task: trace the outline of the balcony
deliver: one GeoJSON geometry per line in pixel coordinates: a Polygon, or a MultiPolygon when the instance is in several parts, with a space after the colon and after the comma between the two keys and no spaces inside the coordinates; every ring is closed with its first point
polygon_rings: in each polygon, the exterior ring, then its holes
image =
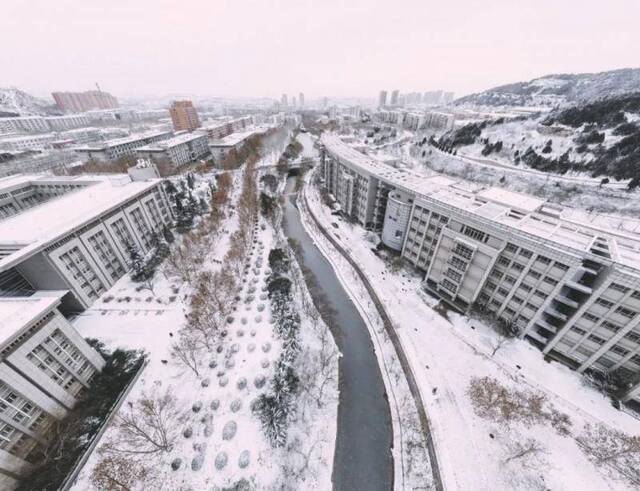
{"type": "Polygon", "coordinates": [[[547,307],[545,310],[545,313],[566,322],[568,320],[568,316],[551,307],[547,307]]]}
{"type": "Polygon", "coordinates": [[[553,298],[555,300],[573,308],[577,308],[579,307],[579,303],[575,301],[570,299],[567,297],[563,295],[559,295],[553,298]]]}
{"type": "Polygon", "coordinates": [[[588,295],[592,294],[593,290],[589,287],[577,282],[573,281],[574,280],[570,280],[565,283],[566,284],[564,285],[568,287],[586,294],[588,295]]]}

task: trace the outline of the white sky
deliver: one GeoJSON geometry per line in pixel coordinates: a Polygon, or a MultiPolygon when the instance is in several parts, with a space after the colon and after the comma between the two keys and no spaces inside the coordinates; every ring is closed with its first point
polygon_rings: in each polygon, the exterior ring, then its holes
{"type": "Polygon", "coordinates": [[[640,0],[216,0],[0,0],[0,86],[15,86],[41,96],[55,90],[88,90],[98,81],[103,89],[119,97],[179,93],[206,95],[278,97],[283,91],[293,95],[303,90],[308,98],[322,95],[375,97],[380,89],[398,89],[402,92],[443,88],[461,94],[552,73],[596,71],[640,66],[640,0]]]}

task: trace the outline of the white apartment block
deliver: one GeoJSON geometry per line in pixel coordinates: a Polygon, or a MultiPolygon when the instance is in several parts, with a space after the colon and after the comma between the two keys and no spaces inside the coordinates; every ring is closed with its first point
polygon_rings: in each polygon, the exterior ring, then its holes
{"type": "Polygon", "coordinates": [[[139,158],[150,159],[157,162],[164,161],[170,162],[173,167],[179,167],[203,158],[209,154],[208,138],[206,132],[195,132],[191,133],[181,134],[171,138],[138,148],[135,152],[139,158]]]}
{"type": "Polygon", "coordinates": [[[171,138],[174,134],[170,131],[157,131],[139,135],[135,135],[80,147],[75,148],[76,153],[85,161],[94,160],[101,162],[112,161],[124,157],[131,156],[135,156],[138,148],[171,138]]]}
{"type": "Polygon", "coordinates": [[[57,139],[56,135],[48,133],[48,134],[23,135],[17,136],[8,136],[0,138],[0,150],[14,151],[15,152],[30,150],[37,150],[51,148],[53,142],[57,139]]]}
{"type": "Polygon", "coordinates": [[[46,433],[54,422],[64,417],[89,387],[95,374],[106,364],[99,354],[87,344],[57,309],[65,292],[45,291],[22,297],[0,297],[0,489],[14,489],[21,476],[31,471],[33,467],[33,457],[39,446],[46,441],[46,433]]]}
{"type": "Polygon", "coordinates": [[[462,313],[480,305],[505,321],[517,325],[522,333],[550,357],[558,360],[581,372],[587,370],[603,373],[615,373],[635,384],[622,398],[640,400],[640,234],[621,231],[600,221],[595,224],[576,210],[565,209],[536,198],[496,188],[482,188],[440,176],[427,177],[405,170],[395,169],[361,154],[334,135],[325,134],[322,139],[325,187],[338,201],[343,212],[365,228],[381,232],[382,242],[424,273],[424,286],[462,313]]]}
{"type": "Polygon", "coordinates": [[[38,116],[6,117],[0,118],[0,128],[6,133],[16,132],[20,133],[24,132],[29,133],[43,133],[53,131],[61,131],[90,125],[89,124],[89,119],[86,115],[80,114],[73,114],[62,116],[52,116],[48,117],[38,116]]]}
{"type": "Polygon", "coordinates": [[[20,175],[0,179],[0,297],[5,291],[20,290],[65,290],[69,292],[63,297],[62,306],[66,311],[84,310],[113,285],[128,269],[127,243],[135,245],[145,254],[152,246],[153,236],[173,220],[172,211],[160,179],[148,179],[143,176],[133,175],[133,179],[126,175],[109,177],[99,176],[61,177],[20,175]]]}

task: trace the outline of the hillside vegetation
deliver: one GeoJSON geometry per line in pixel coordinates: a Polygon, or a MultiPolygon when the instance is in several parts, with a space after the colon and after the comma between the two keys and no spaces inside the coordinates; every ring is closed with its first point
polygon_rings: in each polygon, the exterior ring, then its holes
{"type": "Polygon", "coordinates": [[[640,92],[596,100],[553,111],[540,118],[488,121],[466,125],[445,134],[437,143],[441,148],[464,155],[490,158],[499,162],[526,166],[538,170],[563,174],[569,172],[585,172],[594,177],[630,179],[630,188],[640,186],[640,92]]]}

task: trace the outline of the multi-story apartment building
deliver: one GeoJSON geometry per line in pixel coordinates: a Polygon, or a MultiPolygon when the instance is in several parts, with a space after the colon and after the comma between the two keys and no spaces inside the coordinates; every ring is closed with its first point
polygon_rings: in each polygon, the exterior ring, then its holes
{"type": "Polygon", "coordinates": [[[99,162],[112,161],[122,157],[135,156],[138,148],[165,140],[171,138],[174,134],[170,131],[156,131],[138,135],[134,135],[98,143],[87,146],[83,146],[75,148],[76,153],[85,161],[91,160],[95,160],[99,162]]]}
{"type": "Polygon", "coordinates": [[[595,225],[574,210],[566,210],[536,198],[496,188],[482,189],[441,176],[426,177],[404,170],[391,168],[358,152],[333,135],[323,135],[324,183],[339,203],[344,214],[368,229],[381,231],[382,242],[424,273],[424,286],[459,311],[465,312],[477,306],[492,312],[496,317],[514,325],[546,354],[581,372],[587,370],[608,374],[614,373],[634,384],[622,398],[640,400],[640,236],[603,225],[595,225]]]}
{"type": "MultiPolygon", "coordinates": [[[[235,132],[240,132],[254,124],[254,116],[242,116],[242,117],[220,120],[209,122],[202,127],[199,131],[205,131],[210,141],[217,141],[235,132]]],[[[284,118],[284,113],[282,113],[282,117],[284,118]]]]}
{"type": "Polygon", "coordinates": [[[107,92],[97,91],[88,91],[84,92],[53,92],[52,96],[58,108],[64,112],[82,112],[94,109],[110,109],[120,107],[117,99],[107,92]]]}
{"type": "Polygon", "coordinates": [[[378,108],[382,108],[386,106],[387,100],[387,91],[383,90],[381,90],[379,94],[378,101],[378,108]]]}
{"type": "Polygon", "coordinates": [[[169,162],[174,167],[178,167],[195,161],[205,157],[209,154],[208,138],[206,132],[196,132],[178,135],[172,138],[138,148],[136,152],[139,157],[150,159],[157,162],[164,161],[169,162]]]}
{"type": "Polygon", "coordinates": [[[191,100],[183,100],[181,101],[174,101],[170,107],[169,111],[173,124],[174,131],[193,131],[201,126],[197,112],[191,100]]]}
{"type": "Polygon", "coordinates": [[[30,296],[0,297],[0,489],[13,489],[22,475],[32,471],[34,457],[40,445],[46,441],[48,429],[58,420],[64,417],[76,403],[84,391],[88,389],[95,374],[101,370],[106,362],[97,354],[57,310],[64,292],[23,292],[30,296]]]}
{"type": "Polygon", "coordinates": [[[0,133],[27,132],[46,132],[50,131],[50,126],[45,118],[41,116],[25,116],[21,117],[4,117],[0,118],[0,133]]]}
{"type": "Polygon", "coordinates": [[[46,134],[25,135],[15,136],[0,137],[0,150],[19,151],[41,149],[51,148],[53,142],[57,139],[55,134],[48,133],[46,134]]]}
{"type": "Polygon", "coordinates": [[[0,296],[3,290],[12,290],[26,284],[36,290],[66,290],[70,292],[63,297],[62,306],[66,311],[82,310],[90,305],[119,279],[129,268],[128,244],[133,244],[144,253],[153,247],[153,234],[159,233],[164,225],[172,222],[172,211],[160,179],[151,179],[132,173],[132,177],[124,175],[110,177],[59,177],[22,175],[0,179],[0,276],[12,279],[1,283],[0,296]]]}

